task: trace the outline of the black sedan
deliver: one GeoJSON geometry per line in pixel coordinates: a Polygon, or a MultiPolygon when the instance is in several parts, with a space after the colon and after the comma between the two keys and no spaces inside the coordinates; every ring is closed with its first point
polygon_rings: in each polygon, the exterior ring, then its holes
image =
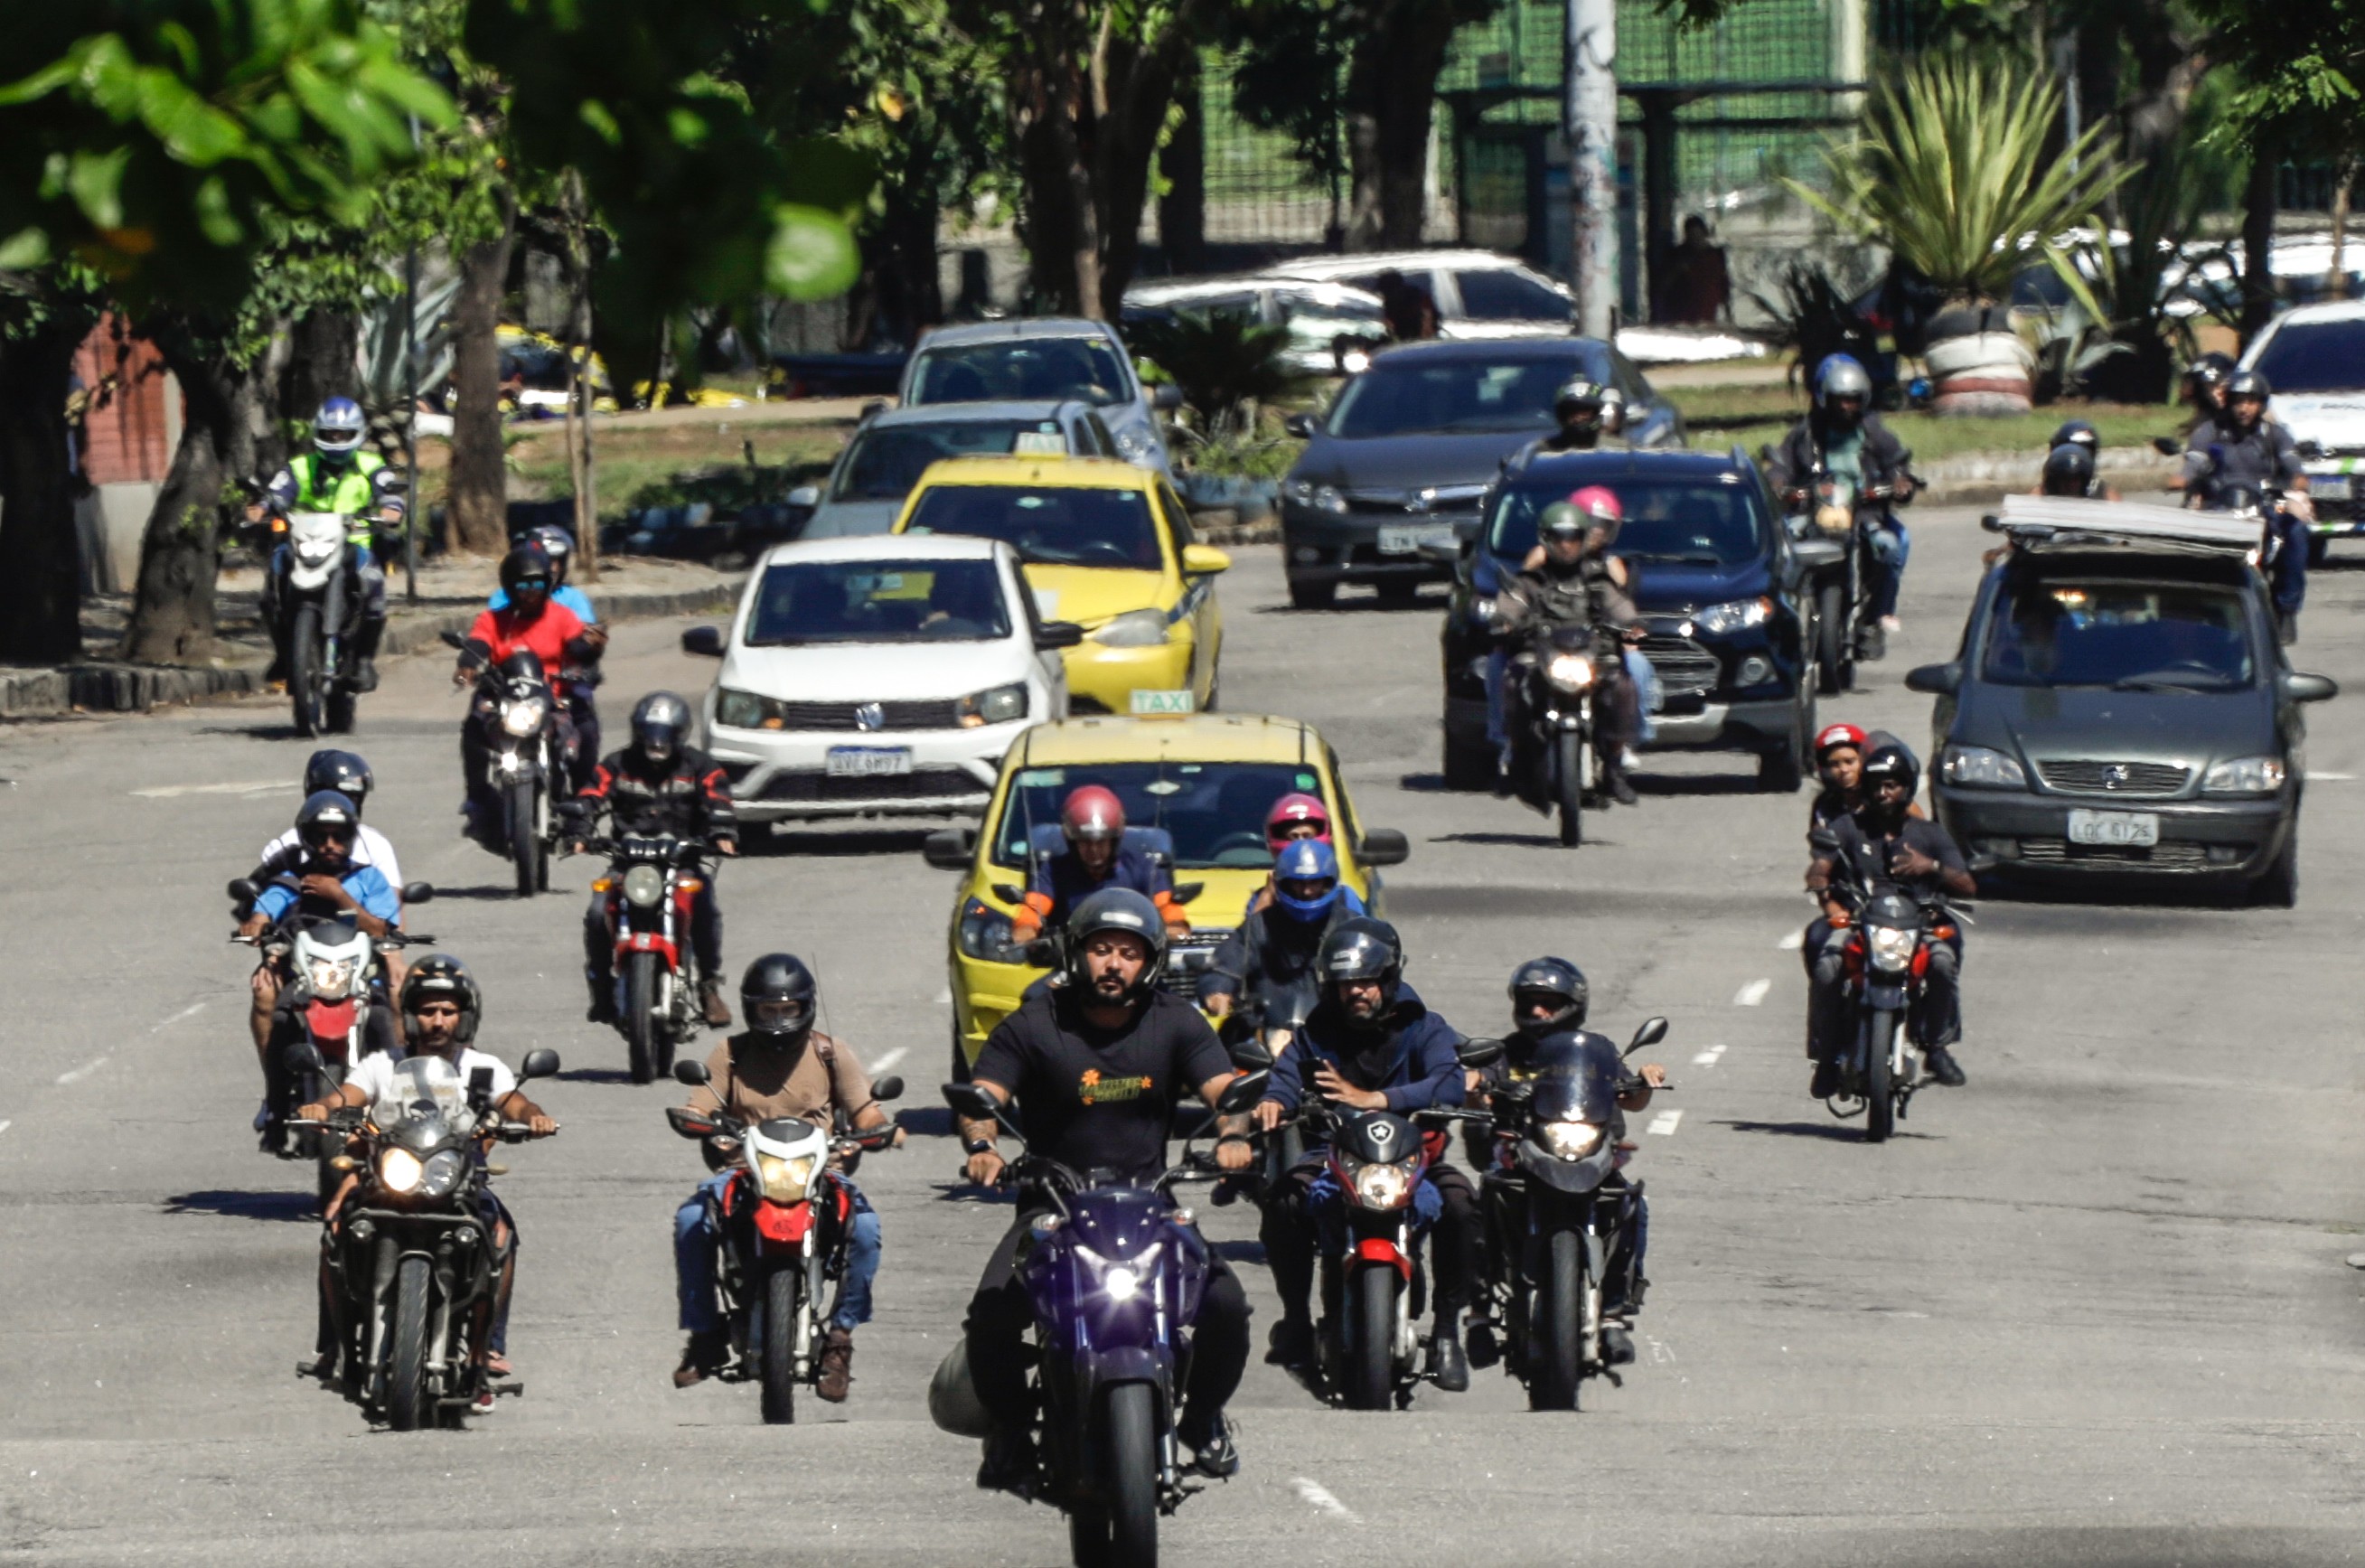
{"type": "Polygon", "coordinates": [[[1645,750],[1733,750],[1755,755],[1761,788],[1787,793],[1799,788],[1816,722],[1808,572],[1832,546],[1791,542],[1756,465],[1738,449],[1723,454],[1688,451],[1541,454],[1511,465],[1485,497],[1483,531],[1461,555],[1442,635],[1444,678],[1444,773],[1452,788],[1486,788],[1496,776],[1496,751],[1486,739],[1492,599],[1535,546],[1537,514],[1585,486],[1605,485],[1619,497],[1625,519],[1613,551],[1626,561],[1647,634],[1641,647],[1662,688],[1663,703],[1645,750]]]}
{"type": "Polygon", "coordinates": [[[1397,603],[1408,600],[1424,582],[1446,579],[1451,569],[1427,547],[1469,539],[1476,532],[1479,501],[1507,459],[1527,442],[1552,431],[1552,401],[1558,387],[1579,374],[1621,391],[1627,398],[1626,435],[1636,447],[1681,446],[1685,438],[1680,416],[1617,351],[1594,339],[1563,338],[1421,342],[1384,350],[1344,386],[1324,417],[1297,416],[1291,429],[1309,441],[1283,485],[1281,511],[1285,566],[1292,602],[1299,608],[1327,608],[1342,583],[1369,585],[1397,603]]]}

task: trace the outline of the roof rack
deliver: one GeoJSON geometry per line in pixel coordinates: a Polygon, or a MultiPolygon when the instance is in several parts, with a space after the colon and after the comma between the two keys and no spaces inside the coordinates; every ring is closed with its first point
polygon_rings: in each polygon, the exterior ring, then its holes
{"type": "Polygon", "coordinates": [[[2257,549],[2262,541],[2258,519],[2236,514],[2199,512],[2155,503],[2109,501],[2074,498],[2007,495],[2000,513],[1983,518],[1985,528],[2010,536],[2016,547],[2052,550],[2108,546],[2242,554],[2257,549]]]}

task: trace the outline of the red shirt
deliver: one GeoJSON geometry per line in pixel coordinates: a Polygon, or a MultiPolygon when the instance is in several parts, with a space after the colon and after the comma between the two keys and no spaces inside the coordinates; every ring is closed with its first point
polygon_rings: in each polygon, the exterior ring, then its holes
{"type": "Polygon", "coordinates": [[[513,608],[482,610],[467,633],[467,641],[488,648],[488,662],[497,664],[519,648],[534,654],[547,673],[555,677],[566,662],[565,644],[588,630],[573,611],[557,602],[546,600],[540,612],[530,619],[513,608]]]}

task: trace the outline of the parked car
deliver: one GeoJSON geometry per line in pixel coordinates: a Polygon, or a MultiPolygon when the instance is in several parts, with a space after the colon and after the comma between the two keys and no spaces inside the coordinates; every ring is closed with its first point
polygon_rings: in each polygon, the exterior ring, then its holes
{"type": "Polygon", "coordinates": [[[1206,278],[1165,280],[1137,284],[1124,295],[1123,319],[1128,329],[1140,321],[1170,319],[1179,312],[1233,312],[1248,315],[1260,325],[1287,329],[1290,342],[1285,356],[1292,368],[1306,375],[1328,376],[1351,373],[1368,361],[1371,351],[1388,340],[1379,298],[1367,291],[1339,284],[1245,276],[1206,278]]]}
{"type": "Polygon", "coordinates": [[[838,457],[824,483],[790,491],[788,502],[813,509],[800,538],[819,539],[890,532],[913,484],[931,464],[946,458],[977,455],[1118,455],[1114,438],[1098,410],[1080,399],[1057,402],[993,402],[930,405],[913,409],[881,409],[864,420],[838,457]]]}
{"type": "Polygon", "coordinates": [[[1724,454],[1680,451],[1543,454],[1508,466],[1485,499],[1484,531],[1462,558],[1442,633],[1444,772],[1451,788],[1485,788],[1494,781],[1496,754],[1486,739],[1485,675],[1492,642],[1485,628],[1496,597],[1535,546],[1537,514],[1583,486],[1605,485],[1619,497],[1625,517],[1613,551],[1626,561],[1647,634],[1641,647],[1663,688],[1664,704],[1646,750],[1739,751],[1756,756],[1760,787],[1778,792],[1795,791],[1810,761],[1817,712],[1812,660],[1812,599],[1806,578],[1820,545],[1794,543],[1754,463],[1737,448],[1724,454]]]}
{"type": "MultiPolygon", "coordinates": [[[[1606,383],[1618,377],[1619,356],[1596,339],[1564,338],[1414,343],[1384,350],[1344,386],[1324,416],[1294,416],[1290,427],[1307,441],[1281,490],[1284,563],[1292,603],[1300,608],[1328,608],[1341,583],[1369,585],[1397,603],[1408,601],[1422,583],[1451,578],[1450,560],[1424,549],[1475,537],[1479,502],[1510,455],[1552,428],[1552,397],[1564,381],[1580,374],[1606,383]]],[[[1642,447],[1682,446],[1685,437],[1681,416],[1628,364],[1628,438],[1642,447]]]]}
{"type": "Polygon", "coordinates": [[[1477,250],[1436,250],[1296,258],[1269,269],[1266,275],[1344,285],[1378,296],[1382,274],[1393,271],[1429,294],[1438,312],[1440,337],[1450,339],[1525,336],[1568,337],[1575,327],[1575,301],[1564,286],[1533,271],[1514,257],[1477,250]]]}
{"type": "Polygon", "coordinates": [[[2294,308],[2271,320],[2243,356],[2242,366],[2264,373],[2274,390],[2269,414],[2287,426],[2301,447],[2316,516],[2311,537],[2311,562],[2321,564],[2332,538],[2365,535],[2365,509],[2359,506],[2358,486],[2365,483],[2365,303],[2346,302],[2294,308]]]}
{"type": "Polygon", "coordinates": [[[754,824],[834,815],[974,813],[987,803],[1003,754],[1027,727],[1064,717],[1069,708],[1061,651],[1081,639],[1079,627],[1043,621],[1011,547],[983,539],[926,535],[800,542],[773,548],[757,563],[730,626],[693,626],[681,638],[686,652],[721,658],[723,666],[701,705],[707,747],[729,775],[740,820],[754,824]]]}
{"type": "Polygon", "coordinates": [[[1956,659],[1911,670],[1908,688],[1935,696],[1932,796],[1937,817],[1982,870],[1999,876],[2069,881],[2151,877],[2247,885],[2259,901],[2289,908],[2297,899],[2297,837],[2304,776],[2303,704],[2337,695],[2330,678],[2292,671],[2278,643],[2266,587],[2247,556],[2259,540],[2256,521],[2147,505],[2010,497],[1993,523],[2013,545],[1980,583],[1956,659]]]}
{"type": "Polygon", "coordinates": [[[1141,383],[1121,338],[1105,323],[1079,319],[1042,318],[978,322],[936,329],[923,337],[905,369],[899,399],[904,408],[954,403],[1017,400],[1081,400],[1100,412],[1124,460],[1171,477],[1172,464],[1156,415],[1179,406],[1179,392],[1170,385],[1151,389],[1141,383]]]}

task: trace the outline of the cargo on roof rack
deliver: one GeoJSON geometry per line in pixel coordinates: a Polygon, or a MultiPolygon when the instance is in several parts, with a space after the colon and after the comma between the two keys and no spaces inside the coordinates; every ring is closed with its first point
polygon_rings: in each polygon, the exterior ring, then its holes
{"type": "Polygon", "coordinates": [[[2261,525],[2257,518],[2239,514],[2199,512],[2162,504],[2012,495],[2004,498],[2001,512],[1983,519],[1985,528],[2010,536],[2017,547],[2052,549],[2102,547],[2158,548],[2240,554],[2252,551],[2261,544],[2261,525]]]}

